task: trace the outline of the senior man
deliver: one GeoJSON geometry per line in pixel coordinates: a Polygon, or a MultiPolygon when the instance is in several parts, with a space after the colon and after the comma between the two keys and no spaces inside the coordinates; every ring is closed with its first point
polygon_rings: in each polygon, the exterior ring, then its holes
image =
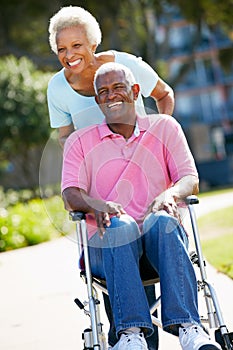
{"type": "Polygon", "coordinates": [[[66,209],[82,211],[87,214],[91,268],[93,274],[106,279],[118,340],[113,350],[144,350],[148,349],[145,339],[153,330],[149,309],[139,270],[142,255],[146,256],[150,264],[159,275],[161,288],[161,305],[162,321],[164,330],[178,336],[183,350],[213,350],[220,349],[219,345],[210,339],[201,327],[197,302],[197,285],[194,270],[188,254],[188,237],[181,223],[178,205],[186,196],[198,193],[198,176],[194,161],[181,128],[174,118],[164,115],[151,115],[141,118],[135,111],[135,104],[140,88],[129,69],[122,65],[114,63],[106,63],[99,68],[95,76],[94,83],[96,94],[96,101],[105,116],[105,121],[100,125],[96,125],[74,132],[65,143],[62,182],[62,192],[66,209]]]}

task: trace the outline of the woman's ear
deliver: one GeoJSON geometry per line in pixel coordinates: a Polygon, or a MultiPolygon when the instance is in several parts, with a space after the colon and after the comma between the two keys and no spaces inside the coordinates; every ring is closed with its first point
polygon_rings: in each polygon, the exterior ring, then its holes
{"type": "Polygon", "coordinates": [[[132,86],[132,90],[134,95],[134,100],[137,100],[140,90],[140,88],[139,84],[135,84],[132,86]]]}
{"type": "Polygon", "coordinates": [[[95,44],[93,46],[92,44],[92,49],[93,55],[96,51],[97,45],[95,44]]]}

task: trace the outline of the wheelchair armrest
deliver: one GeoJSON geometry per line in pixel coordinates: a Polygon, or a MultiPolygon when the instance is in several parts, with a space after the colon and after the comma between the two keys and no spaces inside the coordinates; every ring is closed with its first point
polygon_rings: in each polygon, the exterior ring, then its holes
{"type": "Polygon", "coordinates": [[[186,201],[184,202],[188,205],[198,204],[199,202],[199,200],[197,196],[195,195],[189,195],[191,196],[186,197],[184,201],[186,201]]]}
{"type": "MultiPolygon", "coordinates": [[[[73,221],[81,221],[83,218],[85,221],[86,216],[84,212],[76,211],[73,211],[69,212],[70,219],[73,221]]],[[[199,200],[197,196],[195,195],[191,195],[187,197],[184,200],[187,205],[199,204],[199,200]]]]}
{"type": "Polygon", "coordinates": [[[84,212],[76,211],[72,211],[70,212],[69,213],[70,219],[73,221],[80,221],[86,218],[86,216],[84,212]]]}

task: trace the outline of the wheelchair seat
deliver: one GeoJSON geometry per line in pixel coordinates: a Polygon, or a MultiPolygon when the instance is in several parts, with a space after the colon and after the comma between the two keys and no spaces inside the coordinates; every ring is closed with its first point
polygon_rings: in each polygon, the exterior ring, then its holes
{"type": "MultiPolygon", "coordinates": [[[[140,266],[139,268],[142,282],[144,286],[154,285],[155,284],[159,282],[159,276],[158,274],[151,265],[148,260],[144,253],[140,260],[140,266]]],[[[94,283],[99,287],[101,284],[105,290],[106,287],[106,283],[105,279],[99,277],[92,274],[92,278],[94,283]]],[[[81,277],[85,277],[85,268],[83,252],[82,253],[79,260],[80,273],[81,277]]]]}

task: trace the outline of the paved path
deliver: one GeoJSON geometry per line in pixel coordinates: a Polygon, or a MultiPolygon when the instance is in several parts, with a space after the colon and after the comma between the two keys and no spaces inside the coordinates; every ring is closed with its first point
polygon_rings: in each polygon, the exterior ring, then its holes
{"type": "MultiPolygon", "coordinates": [[[[82,344],[80,335],[85,326],[89,325],[88,318],[75,306],[73,299],[78,296],[84,301],[86,293],[86,287],[79,277],[79,272],[75,265],[77,258],[77,247],[72,241],[66,238],[62,238],[51,242],[0,254],[0,350],[82,350],[82,344]]],[[[233,330],[233,281],[208,266],[207,270],[209,279],[214,283],[226,323],[230,330],[233,330]]],[[[197,215],[225,206],[233,205],[233,191],[224,196],[202,199],[197,207],[197,215]]],[[[178,339],[160,331],[160,349],[165,350],[169,349],[180,350],[178,339]]],[[[107,330],[108,325],[104,315],[103,321],[107,330]]]]}

